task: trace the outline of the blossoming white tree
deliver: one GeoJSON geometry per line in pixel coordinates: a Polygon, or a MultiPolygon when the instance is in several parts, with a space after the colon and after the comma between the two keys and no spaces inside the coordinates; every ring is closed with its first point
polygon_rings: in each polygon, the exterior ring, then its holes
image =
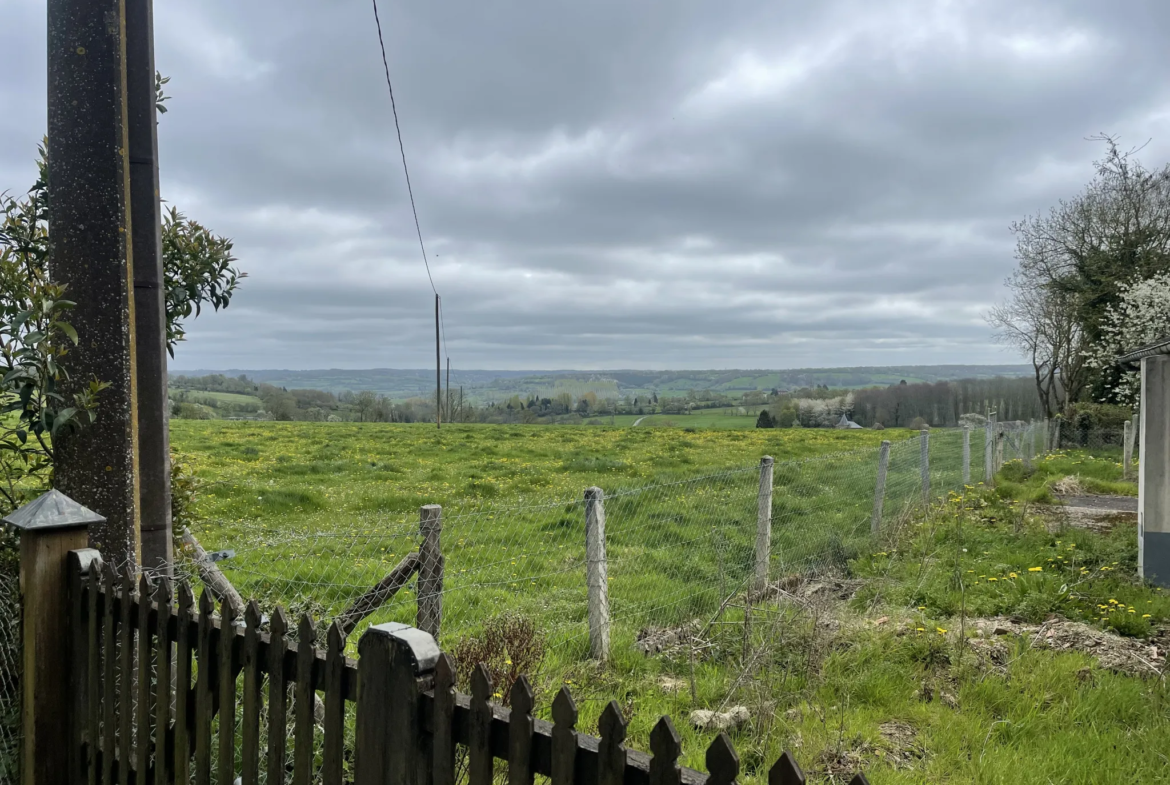
{"type": "MultiPolygon", "coordinates": [[[[1107,310],[1102,321],[1099,340],[1086,352],[1089,366],[1104,368],[1116,362],[1118,356],[1128,351],[1170,335],[1170,273],[1163,273],[1146,279],[1136,279],[1119,286],[1120,300],[1107,310]]],[[[1137,405],[1140,394],[1140,377],[1136,370],[1127,369],[1111,389],[1119,402],[1137,405]]]]}

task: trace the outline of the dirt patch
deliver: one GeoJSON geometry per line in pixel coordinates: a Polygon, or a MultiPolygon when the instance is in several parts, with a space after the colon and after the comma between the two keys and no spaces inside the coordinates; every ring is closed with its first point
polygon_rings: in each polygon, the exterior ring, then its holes
{"type": "Polygon", "coordinates": [[[645,655],[663,654],[668,655],[690,649],[700,652],[711,644],[700,637],[704,625],[698,620],[693,620],[679,627],[649,627],[639,632],[636,638],[636,648],[645,655]]]}
{"type": "Polygon", "coordinates": [[[1021,624],[1002,617],[970,621],[967,628],[974,629],[974,636],[968,641],[972,649],[983,657],[988,665],[997,669],[1005,669],[1016,648],[1009,645],[1009,637],[1029,636],[1029,647],[1057,651],[1076,651],[1096,658],[1102,668],[1113,672],[1137,676],[1160,676],[1166,668],[1166,654],[1165,641],[1170,635],[1166,633],[1150,641],[1124,637],[1100,630],[1080,622],[1056,619],[1037,625],[1021,624]]]}
{"type": "Polygon", "coordinates": [[[789,575],[769,584],[761,590],[752,592],[749,599],[753,603],[779,599],[796,600],[802,604],[823,601],[846,601],[853,598],[864,582],[832,575],[789,575]]]}
{"type": "Polygon", "coordinates": [[[1137,518],[1137,513],[1098,508],[1048,505],[1035,508],[1044,518],[1045,525],[1048,530],[1055,533],[1068,528],[1083,529],[1105,534],[1120,525],[1135,525],[1137,518]]]}
{"type": "Polygon", "coordinates": [[[1069,507],[1131,513],[1136,514],[1138,510],[1138,498],[1130,496],[1096,495],[1078,494],[1064,494],[1059,492],[1057,497],[1061,504],[1069,507]]]}

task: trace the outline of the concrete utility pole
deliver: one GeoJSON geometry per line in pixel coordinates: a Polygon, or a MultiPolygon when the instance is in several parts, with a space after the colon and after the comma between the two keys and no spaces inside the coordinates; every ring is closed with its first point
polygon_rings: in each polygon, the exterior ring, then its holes
{"type": "Polygon", "coordinates": [[[436,421],[437,429],[441,429],[442,413],[442,395],[440,341],[440,298],[436,292],[435,299],[435,317],[436,339],[436,421]]]}
{"type": "Polygon", "coordinates": [[[166,324],[159,188],[155,70],[153,40],[153,0],[125,0],[126,18],[127,99],[129,127],[129,159],[136,342],[142,567],[169,574],[172,563],[172,542],[167,377],[166,324]]]}
{"type": "Polygon", "coordinates": [[[51,195],[49,269],[52,280],[67,286],[67,295],[78,304],[69,317],[81,340],[67,358],[72,380],[61,390],[67,397],[96,378],[111,385],[100,394],[100,413],[96,422],[74,433],[59,433],[55,440],[56,488],[106,519],[89,527],[89,541],[111,564],[138,563],[140,529],[135,321],[132,265],[125,8],[123,0],[48,0],[48,183],[51,195]]]}

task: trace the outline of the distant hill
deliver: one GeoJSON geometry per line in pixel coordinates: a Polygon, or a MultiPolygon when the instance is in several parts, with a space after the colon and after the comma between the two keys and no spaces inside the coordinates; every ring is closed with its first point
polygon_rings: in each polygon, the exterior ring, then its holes
{"type": "MultiPolygon", "coordinates": [[[[823,385],[838,388],[856,388],[888,384],[947,381],[955,379],[1029,376],[1033,371],[1028,365],[935,365],[931,366],[890,366],[761,370],[719,370],[651,371],[627,370],[587,371],[559,370],[540,371],[452,370],[451,387],[463,387],[465,397],[474,402],[498,401],[513,395],[551,395],[562,391],[578,396],[590,390],[602,397],[651,394],[681,395],[690,390],[714,390],[724,392],[785,389],[823,385]]],[[[245,375],[250,379],[281,387],[317,389],[334,392],[370,390],[398,400],[433,395],[435,377],[433,369],[303,370],[207,370],[173,371],[171,376],[202,376],[217,373],[233,377],[245,375]]]]}

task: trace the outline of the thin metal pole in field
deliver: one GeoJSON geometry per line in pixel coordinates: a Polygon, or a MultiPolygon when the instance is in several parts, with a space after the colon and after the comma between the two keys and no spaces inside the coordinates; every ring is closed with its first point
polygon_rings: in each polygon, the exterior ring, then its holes
{"type": "Polygon", "coordinates": [[[435,318],[436,340],[436,421],[437,429],[441,428],[442,410],[441,356],[440,351],[440,298],[436,292],[435,299],[435,318]]]}
{"type": "Polygon", "coordinates": [[[887,476],[891,442],[883,439],[879,452],[879,458],[871,525],[871,531],[875,536],[879,533],[883,511],[885,487],[887,476]]]}

